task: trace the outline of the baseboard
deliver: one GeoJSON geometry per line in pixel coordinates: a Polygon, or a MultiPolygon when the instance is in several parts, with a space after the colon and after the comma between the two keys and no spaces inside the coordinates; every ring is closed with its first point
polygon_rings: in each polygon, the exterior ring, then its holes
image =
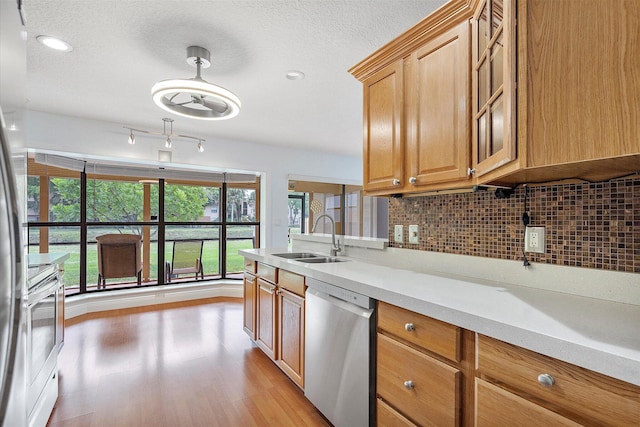
{"type": "Polygon", "coordinates": [[[115,290],[106,292],[98,292],[80,295],[76,295],[65,298],[65,319],[70,319],[85,314],[103,311],[169,303],[216,297],[243,297],[243,290],[242,281],[225,280],[206,283],[184,284],[152,286],[138,289],[115,290]]]}

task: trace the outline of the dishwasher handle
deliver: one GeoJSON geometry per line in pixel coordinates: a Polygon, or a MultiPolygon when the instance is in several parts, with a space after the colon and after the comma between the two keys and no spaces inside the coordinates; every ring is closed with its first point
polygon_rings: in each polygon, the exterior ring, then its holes
{"type": "Polygon", "coordinates": [[[332,297],[366,309],[370,309],[374,308],[374,300],[369,297],[335,285],[312,278],[307,278],[306,283],[309,289],[314,289],[332,297]]]}
{"type": "MultiPolygon", "coordinates": [[[[366,309],[337,298],[325,293],[309,287],[306,291],[305,296],[306,300],[313,300],[313,297],[318,298],[325,301],[340,310],[346,311],[363,318],[370,319],[374,309],[366,309]]],[[[307,305],[311,303],[308,301],[307,305]]]]}

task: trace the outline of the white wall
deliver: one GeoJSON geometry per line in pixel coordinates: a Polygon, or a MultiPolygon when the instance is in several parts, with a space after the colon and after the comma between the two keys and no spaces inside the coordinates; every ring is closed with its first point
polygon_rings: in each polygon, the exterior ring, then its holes
{"type": "MultiPolygon", "coordinates": [[[[260,172],[262,181],[261,204],[261,245],[268,247],[287,247],[287,183],[289,175],[303,175],[309,177],[316,177],[318,181],[328,180],[349,183],[357,183],[362,181],[362,161],[360,157],[339,156],[320,151],[302,150],[235,141],[223,140],[207,135],[198,134],[206,139],[204,154],[197,152],[195,143],[175,140],[172,150],[172,163],[182,167],[225,169],[240,171],[260,172]]],[[[100,158],[147,164],[167,165],[158,161],[158,150],[165,150],[163,138],[136,134],[136,145],[128,145],[127,140],[128,130],[123,128],[123,124],[98,121],[32,111],[27,111],[25,116],[26,144],[29,149],[42,150],[81,155],[85,158],[100,158]]],[[[158,129],[148,129],[162,131],[161,124],[158,129]]]]}

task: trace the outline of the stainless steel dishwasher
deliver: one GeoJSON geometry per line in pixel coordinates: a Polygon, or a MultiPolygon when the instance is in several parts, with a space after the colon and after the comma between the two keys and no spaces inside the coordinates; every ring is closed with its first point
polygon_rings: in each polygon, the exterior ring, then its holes
{"type": "Polygon", "coordinates": [[[352,427],[373,425],[373,415],[375,394],[373,352],[373,346],[375,335],[374,301],[368,297],[309,277],[307,281],[305,323],[305,395],[335,427],[352,427]]]}

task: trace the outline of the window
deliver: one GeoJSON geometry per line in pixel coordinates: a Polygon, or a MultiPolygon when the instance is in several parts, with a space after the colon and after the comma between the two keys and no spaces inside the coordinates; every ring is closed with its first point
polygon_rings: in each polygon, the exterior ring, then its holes
{"type": "Polygon", "coordinates": [[[335,221],[336,233],[351,236],[382,238],[387,238],[388,230],[388,199],[383,197],[374,197],[364,196],[360,186],[301,181],[289,181],[288,212],[288,223],[289,235],[314,232],[319,233],[331,233],[331,223],[327,220],[316,221],[320,215],[327,214],[335,221]]]}
{"type": "MultiPolygon", "coordinates": [[[[148,179],[144,176],[126,176],[132,168],[119,168],[123,176],[112,173],[102,175],[93,167],[90,174],[37,163],[29,158],[28,197],[29,249],[31,253],[68,252],[72,256],[65,264],[65,285],[68,293],[97,291],[98,271],[97,237],[104,234],[136,234],[141,236],[142,270],[142,286],[166,283],[165,273],[173,259],[174,242],[189,240],[202,240],[201,264],[205,279],[242,277],[243,264],[237,249],[257,247],[259,239],[259,180],[253,175],[247,175],[253,182],[226,184],[224,174],[211,174],[222,181],[211,182],[203,181],[208,175],[201,173],[192,182],[181,175],[179,180],[148,179]],[[220,216],[222,205],[227,215],[220,216]]],[[[137,277],[108,279],[106,289],[137,286],[137,277]]],[[[195,280],[194,274],[177,275],[171,277],[171,282],[195,280]]]]}

